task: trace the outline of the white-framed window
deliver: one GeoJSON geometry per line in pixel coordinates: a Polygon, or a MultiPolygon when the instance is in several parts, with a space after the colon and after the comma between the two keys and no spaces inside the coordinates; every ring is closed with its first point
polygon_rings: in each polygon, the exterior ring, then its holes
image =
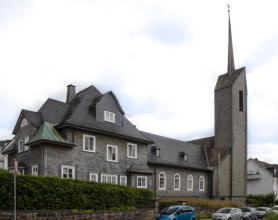
{"type": "Polygon", "coordinates": [[[108,183],[117,184],[117,177],[118,176],[114,175],[101,174],[101,182],[104,183],[108,183]]]}
{"type": "Polygon", "coordinates": [[[160,149],[158,148],[156,148],[155,153],[157,157],[160,157],[160,149]]]}
{"type": "Polygon", "coordinates": [[[180,190],[180,174],[176,173],[174,176],[174,190],[180,190]]]}
{"type": "Polygon", "coordinates": [[[183,161],[188,161],[188,154],[184,154],[183,159],[185,160],[183,161]]]}
{"type": "MultiPolygon", "coordinates": [[[[27,137],[25,137],[24,142],[24,144],[26,144],[29,140],[29,136],[27,137]]],[[[26,151],[30,149],[30,147],[26,145],[24,145],[25,150],[26,151]]]]}
{"type": "Polygon", "coordinates": [[[84,134],[83,137],[83,151],[94,152],[96,151],[96,140],[95,136],[84,134]]]}
{"type": "Polygon", "coordinates": [[[94,182],[98,182],[98,174],[96,173],[90,173],[89,176],[89,180],[94,182]]]}
{"type": "Polygon", "coordinates": [[[205,185],[205,179],[202,175],[199,179],[199,191],[204,191],[205,185]]]}
{"type": "Polygon", "coordinates": [[[38,165],[33,165],[31,168],[31,172],[33,176],[38,176],[38,165]]]}
{"type": "Polygon", "coordinates": [[[104,113],[104,121],[106,121],[110,122],[115,123],[115,113],[114,113],[110,111],[105,110],[104,113]]]}
{"type": "Polygon", "coordinates": [[[18,145],[18,153],[20,153],[24,151],[24,144],[23,140],[19,140],[18,145]]]}
{"type": "Polygon", "coordinates": [[[127,157],[130,158],[137,159],[137,144],[128,143],[127,146],[127,157]]]}
{"type": "Polygon", "coordinates": [[[127,185],[127,177],[125,176],[120,176],[120,183],[118,184],[123,185],[127,185]]]}
{"type": "Polygon", "coordinates": [[[189,191],[193,191],[193,176],[191,175],[189,175],[187,179],[187,190],[189,191]]]}
{"type": "Polygon", "coordinates": [[[118,161],[117,150],[117,146],[111,145],[107,145],[107,161],[116,162],[118,161]]]}
{"type": "Polygon", "coordinates": [[[76,179],[75,178],[75,167],[71,166],[64,166],[64,164],[61,168],[61,174],[62,178],[76,179]]]}
{"type": "Polygon", "coordinates": [[[147,177],[145,176],[137,176],[137,188],[147,188],[147,177]]]}
{"type": "Polygon", "coordinates": [[[159,175],[159,190],[166,190],[166,176],[165,172],[160,172],[159,175]]]}

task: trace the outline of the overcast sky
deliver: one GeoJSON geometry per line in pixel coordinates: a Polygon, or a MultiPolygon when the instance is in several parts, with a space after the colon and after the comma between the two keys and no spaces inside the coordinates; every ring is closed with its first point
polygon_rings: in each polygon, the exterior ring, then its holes
{"type": "MultiPolygon", "coordinates": [[[[180,0],[134,0],[130,1],[114,0],[50,0],[44,1],[36,0],[0,0],[0,139],[12,138],[11,133],[21,109],[37,110],[48,97],[65,101],[67,84],[74,84],[79,91],[93,84],[102,92],[112,90],[118,98],[130,121],[142,130],[184,140],[211,136],[214,132],[214,89],[218,75],[225,73],[227,68],[227,44],[228,34],[227,1],[219,0],[180,0]]],[[[277,115],[278,105],[277,93],[278,57],[278,27],[277,0],[260,1],[250,0],[230,0],[233,41],[236,68],[245,66],[247,70],[248,98],[248,155],[270,163],[278,163],[278,119],[277,115]]]]}

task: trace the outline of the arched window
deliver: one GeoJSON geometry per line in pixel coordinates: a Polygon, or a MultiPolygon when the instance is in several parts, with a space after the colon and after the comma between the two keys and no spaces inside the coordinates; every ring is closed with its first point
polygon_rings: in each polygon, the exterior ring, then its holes
{"type": "Polygon", "coordinates": [[[180,174],[176,173],[178,174],[175,174],[174,179],[174,190],[180,190],[180,174]]]}
{"type": "Polygon", "coordinates": [[[20,127],[23,127],[27,125],[28,123],[26,119],[24,119],[26,118],[22,119],[20,127]]]}
{"type": "Polygon", "coordinates": [[[187,179],[187,190],[189,191],[193,191],[193,176],[191,175],[189,175],[187,179]]]}
{"type": "Polygon", "coordinates": [[[203,176],[202,175],[199,179],[199,191],[204,191],[205,180],[203,176]]]}
{"type": "Polygon", "coordinates": [[[160,172],[159,175],[159,190],[165,190],[166,188],[166,176],[165,172],[160,172]]]}

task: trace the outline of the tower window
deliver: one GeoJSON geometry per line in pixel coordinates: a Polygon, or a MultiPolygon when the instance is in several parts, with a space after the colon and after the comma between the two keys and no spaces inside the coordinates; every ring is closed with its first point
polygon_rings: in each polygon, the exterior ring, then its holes
{"type": "Polygon", "coordinates": [[[241,89],[239,92],[239,111],[243,112],[243,92],[241,89]]]}

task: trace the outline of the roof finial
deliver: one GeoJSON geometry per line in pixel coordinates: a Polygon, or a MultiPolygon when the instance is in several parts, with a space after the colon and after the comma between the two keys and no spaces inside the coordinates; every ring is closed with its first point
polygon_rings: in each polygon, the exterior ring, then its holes
{"type": "Polygon", "coordinates": [[[228,6],[228,12],[229,26],[228,43],[228,65],[227,72],[230,73],[234,71],[235,70],[234,63],[233,47],[232,40],[231,28],[230,15],[230,6],[228,3],[227,8],[228,6]]]}

